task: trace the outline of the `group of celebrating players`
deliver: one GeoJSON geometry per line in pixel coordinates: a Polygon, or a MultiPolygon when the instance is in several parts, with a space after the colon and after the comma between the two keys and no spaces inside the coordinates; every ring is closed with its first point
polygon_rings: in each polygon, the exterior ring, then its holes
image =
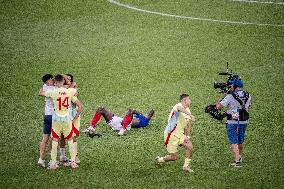
{"type": "MultiPolygon", "coordinates": [[[[44,84],[40,90],[38,95],[45,97],[45,112],[43,128],[43,137],[39,147],[40,155],[38,163],[41,167],[45,167],[45,149],[50,137],[52,138],[51,145],[51,158],[48,168],[55,171],[59,166],[57,162],[57,149],[60,141],[60,161],[64,166],[69,166],[73,169],[78,168],[80,161],[78,155],[78,138],[80,134],[80,115],[83,110],[82,104],[78,98],[77,84],[73,81],[74,77],[70,74],[59,74],[54,77],[50,74],[47,74],[42,77],[44,84]],[[70,160],[65,156],[65,144],[66,140],[69,148],[70,160]]],[[[179,103],[174,106],[169,116],[167,125],[164,134],[164,141],[168,154],[162,157],[158,156],[154,159],[158,165],[168,161],[174,161],[178,159],[178,147],[184,147],[186,149],[183,170],[187,172],[193,172],[190,164],[192,156],[193,147],[190,135],[192,129],[192,125],[195,120],[189,109],[191,102],[188,94],[181,94],[179,103]]],[[[241,107],[247,111],[251,103],[251,96],[246,92],[242,90],[243,84],[242,80],[234,80],[231,86],[230,92],[223,100],[216,102],[216,108],[221,109],[228,106],[227,113],[228,118],[226,128],[229,140],[234,157],[234,163],[230,164],[235,167],[241,167],[244,137],[249,118],[243,119],[240,115],[241,107]]],[[[88,137],[101,136],[96,131],[96,126],[102,116],[108,125],[120,136],[125,134],[132,128],[144,128],[148,126],[151,119],[154,114],[154,110],[151,110],[145,115],[134,109],[129,109],[123,119],[122,118],[110,112],[104,107],[98,107],[90,123],[90,126],[83,131],[88,137]]]]}
{"type": "Polygon", "coordinates": [[[50,134],[52,138],[51,145],[51,158],[48,169],[55,170],[59,167],[56,160],[57,158],[57,151],[59,141],[60,143],[60,159],[64,164],[69,166],[74,169],[79,167],[78,165],[80,162],[78,155],[77,139],[79,135],[80,119],[80,115],[83,110],[83,107],[81,103],[78,99],[77,85],[73,80],[73,76],[70,74],[63,75],[59,74],[54,77],[50,74],[46,74],[41,78],[44,83],[43,87],[39,90],[39,95],[45,97],[45,111],[43,133],[43,138],[40,144],[40,156],[38,161],[38,165],[45,167],[45,148],[49,140],[50,134]],[[70,157],[70,161],[67,161],[65,154],[65,140],[68,144],[70,157]]]}
{"type": "MultiPolygon", "coordinates": [[[[80,115],[83,110],[82,104],[78,98],[77,84],[74,81],[72,74],[59,74],[54,77],[50,74],[47,74],[42,77],[43,85],[39,92],[39,96],[45,97],[45,111],[43,127],[43,137],[39,147],[40,155],[38,162],[38,166],[45,167],[45,149],[51,136],[52,139],[51,144],[51,159],[48,168],[51,170],[56,170],[59,166],[56,160],[57,156],[57,148],[60,141],[60,163],[65,166],[69,166],[74,169],[79,167],[78,146],[77,141],[80,134],[80,115]],[[70,161],[65,154],[65,142],[67,141],[69,147],[70,161]]],[[[94,135],[101,136],[96,131],[96,126],[102,115],[108,125],[121,136],[125,134],[131,128],[143,128],[149,125],[150,120],[154,114],[154,110],[150,110],[148,114],[144,115],[136,110],[132,109],[129,109],[124,118],[122,118],[110,112],[104,107],[98,107],[94,115],[89,127],[84,130],[84,133],[91,137],[96,136],[94,135]]]]}

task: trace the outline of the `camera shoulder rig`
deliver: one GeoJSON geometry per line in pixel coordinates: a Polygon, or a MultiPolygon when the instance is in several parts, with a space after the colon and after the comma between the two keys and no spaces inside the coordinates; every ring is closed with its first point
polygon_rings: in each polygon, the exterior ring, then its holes
{"type": "Polygon", "coordinates": [[[216,105],[209,105],[205,107],[205,113],[207,113],[213,117],[215,119],[221,121],[225,118],[223,117],[226,117],[226,115],[221,113],[221,110],[218,110],[216,107],[216,105]]]}

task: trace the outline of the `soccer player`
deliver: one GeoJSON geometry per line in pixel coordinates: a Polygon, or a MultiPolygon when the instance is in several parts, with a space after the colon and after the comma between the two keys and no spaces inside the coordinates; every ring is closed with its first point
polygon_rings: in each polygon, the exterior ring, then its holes
{"type": "MultiPolygon", "coordinates": [[[[78,155],[78,138],[80,135],[80,122],[81,118],[80,116],[72,123],[73,135],[73,140],[75,151],[76,156],[75,161],[76,163],[80,163],[80,161],[78,155]]],[[[73,88],[75,90],[75,94],[78,95],[77,86],[76,82],[74,82],[74,78],[72,74],[66,74],[64,78],[65,78],[65,87],[68,88],[73,88]]],[[[78,108],[74,103],[71,103],[71,110],[70,112],[73,119],[76,116],[78,108]]]]}
{"type": "Polygon", "coordinates": [[[63,74],[65,82],[64,85],[66,88],[75,88],[76,89],[77,88],[77,84],[74,80],[74,78],[72,74],[65,74],[64,76],[63,74]]]}
{"type": "Polygon", "coordinates": [[[115,115],[103,107],[99,107],[96,111],[90,124],[89,128],[87,128],[84,132],[87,134],[94,133],[97,122],[100,120],[101,116],[103,116],[107,124],[111,126],[113,130],[118,131],[118,135],[120,135],[120,136],[125,134],[127,130],[130,130],[130,128],[143,128],[147,126],[148,126],[149,122],[154,114],[154,110],[152,110],[146,115],[144,115],[137,111],[138,110],[129,109],[124,119],[115,115]]]}
{"type": "Polygon", "coordinates": [[[169,154],[163,157],[157,156],[155,159],[158,164],[161,164],[168,161],[174,161],[178,159],[178,147],[181,146],[186,149],[185,159],[183,167],[183,170],[187,172],[193,172],[190,166],[190,163],[192,155],[193,146],[189,135],[191,131],[192,127],[192,122],[194,121],[194,117],[191,113],[189,108],[191,101],[188,94],[180,94],[180,103],[176,104],[173,108],[169,116],[168,123],[165,130],[164,135],[164,139],[167,150],[169,154]]]}
{"type": "MultiPolygon", "coordinates": [[[[52,124],[53,105],[52,99],[46,97],[45,100],[45,106],[43,128],[43,136],[39,146],[39,156],[38,165],[44,167],[45,167],[45,149],[50,137],[52,124]]],[[[41,90],[45,92],[54,90],[55,88],[54,84],[53,75],[49,74],[45,74],[42,78],[42,80],[44,84],[41,89],[41,90]]]]}
{"type": "MultiPolygon", "coordinates": [[[[80,162],[78,155],[78,143],[77,141],[80,134],[80,120],[81,118],[80,115],[76,121],[72,123],[73,135],[73,142],[76,156],[75,161],[78,165],[80,162]]],[[[73,75],[69,74],[64,74],[66,75],[63,75],[65,81],[64,86],[66,88],[72,88],[74,91],[76,96],[77,94],[78,96],[77,85],[74,81],[74,79],[73,75]]],[[[65,140],[62,136],[60,142],[60,163],[61,161],[64,165],[68,165],[68,158],[66,157],[65,152],[65,140]],[[66,162],[67,164],[65,164],[66,162]]],[[[70,114],[72,118],[74,118],[77,112],[77,108],[75,104],[71,102],[70,114]]]]}
{"type": "Polygon", "coordinates": [[[57,168],[56,160],[57,154],[57,149],[58,143],[61,133],[62,133],[65,139],[68,140],[69,151],[71,159],[71,165],[70,163],[71,168],[76,168],[80,167],[75,163],[75,151],[73,142],[72,137],[73,133],[72,126],[72,122],[75,122],[78,118],[83,109],[81,102],[76,98],[74,90],[64,88],[64,80],[63,76],[59,74],[55,76],[55,80],[57,88],[54,90],[49,92],[45,92],[41,91],[39,95],[42,96],[51,97],[53,101],[54,107],[54,113],[52,119],[52,127],[51,131],[52,135],[52,146],[51,153],[50,170],[56,170],[57,168]],[[77,112],[75,116],[72,121],[69,111],[71,102],[72,102],[78,106],[77,112]]]}

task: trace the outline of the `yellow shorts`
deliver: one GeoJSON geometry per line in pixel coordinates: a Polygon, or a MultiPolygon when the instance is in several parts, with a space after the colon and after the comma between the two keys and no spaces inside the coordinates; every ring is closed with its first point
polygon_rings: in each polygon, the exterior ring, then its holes
{"type": "Polygon", "coordinates": [[[181,135],[180,137],[173,134],[172,133],[170,137],[168,134],[165,134],[164,137],[164,139],[167,151],[169,152],[167,153],[174,153],[178,152],[178,147],[183,144],[186,138],[186,136],[185,135],[181,135]]]}
{"type": "Polygon", "coordinates": [[[67,139],[68,139],[72,137],[72,122],[70,121],[64,121],[60,122],[56,121],[53,121],[52,124],[52,130],[51,128],[52,137],[59,140],[59,139],[61,135],[61,132],[66,140],[67,139]]]}
{"type": "Polygon", "coordinates": [[[73,122],[72,126],[73,132],[73,136],[79,136],[80,134],[80,124],[81,116],[79,116],[77,120],[73,122]]]}

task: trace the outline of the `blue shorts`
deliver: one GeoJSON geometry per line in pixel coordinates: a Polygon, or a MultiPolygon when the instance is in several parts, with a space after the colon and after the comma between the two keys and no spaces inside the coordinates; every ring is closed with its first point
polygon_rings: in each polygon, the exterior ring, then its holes
{"type": "Polygon", "coordinates": [[[135,126],[132,126],[132,128],[143,128],[147,126],[148,126],[149,122],[149,118],[148,120],[144,115],[140,114],[136,114],[135,117],[135,118],[140,120],[139,124],[135,126]]]}
{"type": "Polygon", "coordinates": [[[51,134],[52,120],[52,115],[46,115],[44,116],[43,129],[43,133],[45,134],[49,134],[50,135],[51,134]]]}
{"type": "Polygon", "coordinates": [[[226,129],[230,144],[243,144],[245,135],[246,127],[247,129],[247,124],[227,124],[227,125],[226,129]]]}

